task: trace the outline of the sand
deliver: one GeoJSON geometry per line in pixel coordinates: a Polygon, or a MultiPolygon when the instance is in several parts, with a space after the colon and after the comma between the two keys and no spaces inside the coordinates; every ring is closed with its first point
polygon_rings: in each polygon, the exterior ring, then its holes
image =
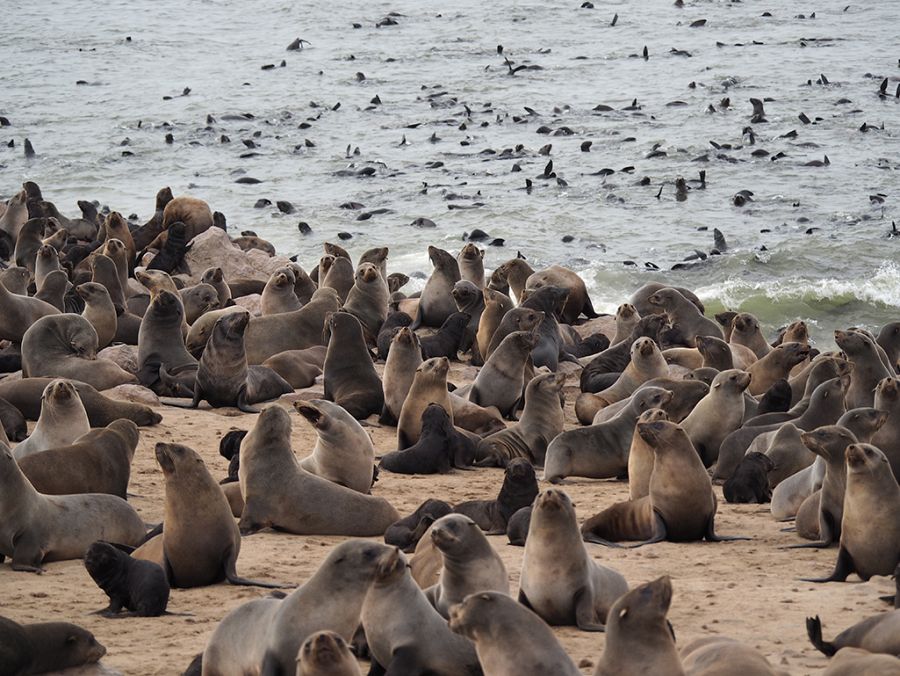
{"type": "MultiPolygon", "coordinates": [[[[750,541],[725,543],[657,544],[630,551],[587,544],[593,558],[623,573],[631,587],[668,573],[675,591],[669,615],[680,647],[694,639],[718,634],[742,640],[765,654],[772,665],[792,674],[818,673],[828,660],[810,645],[805,632],[805,617],[821,615],[826,640],[854,622],[887,609],[877,596],[893,593],[893,581],[882,576],[865,583],[833,583],[820,585],[799,581],[802,576],[824,576],[831,572],[837,550],[788,550],[783,548],[800,540],[772,518],[766,505],[728,505],[717,488],[719,507],[716,526],[720,534],[750,536],[750,541]]],[[[47,564],[43,575],[11,571],[8,561],[0,566],[0,613],[20,622],[71,621],[91,630],[109,651],[102,664],[127,675],[181,673],[201,650],[218,622],[234,607],[267,594],[267,590],[223,584],[196,589],[171,591],[169,612],[187,614],[150,618],[107,619],[90,613],[106,606],[107,597],[92,581],[79,560],[47,564]]],[[[190,411],[161,406],[162,424],[143,429],[133,465],[129,499],[147,523],[158,523],[163,517],[164,482],[152,450],[158,441],[183,443],[198,451],[216,479],[226,476],[228,462],[217,454],[219,439],[232,428],[250,429],[257,416],[228,409],[190,411]]],[[[240,576],[299,585],[309,578],[339,537],[306,537],[264,531],[244,538],[237,568],[240,576]]],[[[450,502],[495,497],[503,478],[500,469],[482,469],[439,476],[404,476],[383,472],[372,493],[388,498],[402,514],[408,514],[427,498],[440,498],[450,502]]],[[[627,484],[613,481],[571,480],[563,486],[573,500],[580,521],[615,502],[627,499],[627,484]]],[[[583,673],[589,674],[604,648],[604,635],[557,627],[554,632],[583,673]]],[[[277,404],[287,406],[293,421],[292,445],[299,458],[309,454],[317,437],[311,427],[290,408],[290,400],[321,397],[321,385],[284,397],[277,404]]],[[[508,545],[505,537],[491,536],[490,540],[506,564],[515,594],[524,549],[508,545]]],[[[395,449],[395,429],[378,427],[373,416],[369,428],[379,454],[395,449]]],[[[576,427],[573,405],[579,386],[572,364],[563,366],[571,372],[567,382],[566,428],[576,427]]],[[[474,369],[455,363],[450,380],[462,385],[474,369]]]]}

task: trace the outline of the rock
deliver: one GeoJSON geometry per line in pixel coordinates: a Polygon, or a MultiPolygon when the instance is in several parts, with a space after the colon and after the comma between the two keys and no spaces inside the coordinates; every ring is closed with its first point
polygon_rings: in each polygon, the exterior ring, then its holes
{"type": "Polygon", "coordinates": [[[191,283],[198,283],[204,271],[210,267],[217,266],[222,268],[226,279],[244,278],[266,281],[276,269],[290,264],[289,258],[281,256],[269,256],[265,252],[257,250],[243,251],[235,245],[224,231],[218,228],[211,228],[191,240],[191,248],[184,258],[191,271],[191,283]]]}
{"type": "Polygon", "coordinates": [[[118,344],[103,349],[98,354],[98,358],[105,359],[111,361],[127,372],[137,374],[139,369],[138,360],[138,350],[137,346],[118,344]]]}
{"type": "Polygon", "coordinates": [[[156,394],[149,389],[139,385],[131,384],[125,384],[103,391],[103,394],[111,398],[143,404],[150,406],[160,406],[162,404],[156,394]]]}
{"type": "Polygon", "coordinates": [[[261,316],[261,294],[253,294],[233,299],[235,304],[236,305],[245,308],[250,312],[252,316],[261,316]]]}

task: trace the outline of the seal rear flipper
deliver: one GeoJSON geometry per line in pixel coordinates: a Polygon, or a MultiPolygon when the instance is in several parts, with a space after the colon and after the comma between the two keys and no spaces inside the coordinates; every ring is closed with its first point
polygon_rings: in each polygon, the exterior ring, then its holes
{"type": "Polygon", "coordinates": [[[813,646],[828,657],[832,657],[837,651],[835,644],[824,641],[822,637],[822,630],[820,618],[817,616],[815,617],[806,619],[807,634],[813,646]]]}
{"type": "Polygon", "coordinates": [[[826,578],[800,578],[803,581],[818,583],[837,581],[843,582],[852,573],[857,571],[851,556],[842,545],[838,550],[838,555],[834,570],[830,576],[826,578]]]}
{"type": "Polygon", "coordinates": [[[714,524],[714,513],[709,518],[704,536],[704,539],[710,542],[726,542],[733,541],[750,540],[751,538],[743,536],[729,536],[719,535],[715,533],[714,524]]]}
{"type": "Polygon", "coordinates": [[[623,548],[619,543],[609,541],[589,532],[590,533],[584,533],[582,537],[583,541],[588,543],[597,544],[613,548],[623,548]]]}
{"type": "Polygon", "coordinates": [[[230,546],[227,552],[224,566],[225,578],[231,585],[246,586],[255,586],[273,589],[288,588],[292,586],[278,583],[271,583],[244,578],[237,575],[236,570],[236,561],[237,555],[230,546]]]}
{"type": "Polygon", "coordinates": [[[597,313],[593,307],[590,297],[586,295],[584,303],[581,310],[581,314],[582,314],[589,319],[597,318],[601,316],[597,313]]]}
{"type": "Polygon", "coordinates": [[[396,416],[390,411],[386,403],[385,403],[378,421],[380,424],[385,425],[396,427],[398,423],[396,416]]]}
{"type": "Polygon", "coordinates": [[[581,631],[601,632],[605,632],[605,625],[601,623],[597,622],[596,614],[594,608],[594,600],[590,590],[586,585],[576,590],[573,599],[575,611],[575,619],[576,625],[581,631]]]}
{"type": "Polygon", "coordinates": [[[240,411],[247,413],[259,413],[260,410],[250,405],[247,400],[247,390],[246,386],[242,386],[239,390],[237,397],[236,406],[240,411]]]}
{"type": "Polygon", "coordinates": [[[666,524],[662,517],[655,511],[653,511],[653,517],[654,519],[651,537],[643,541],[628,546],[628,548],[638,548],[646,545],[660,542],[666,540],[668,533],[666,524]]]}

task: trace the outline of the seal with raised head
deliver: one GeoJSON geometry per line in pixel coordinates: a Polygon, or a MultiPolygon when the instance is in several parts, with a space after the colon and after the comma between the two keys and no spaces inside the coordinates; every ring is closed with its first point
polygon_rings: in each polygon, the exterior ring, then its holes
{"type": "Polygon", "coordinates": [[[22,471],[39,493],[47,495],[60,495],[94,493],[105,493],[126,499],[132,461],[139,438],[139,431],[135,423],[126,419],[119,419],[100,429],[93,429],[78,437],[73,444],[55,447],[16,460],[22,471]]]}
{"type": "Polygon", "coordinates": [[[185,319],[183,303],[177,294],[163,289],[154,294],[141,322],[138,337],[138,377],[142,385],[151,389],[159,395],[174,396],[191,396],[195,388],[198,362],[186,349],[182,332],[185,319]]]}
{"type": "Polygon", "coordinates": [[[845,395],[847,409],[862,407],[872,407],[874,400],[875,388],[882,379],[896,375],[882,360],[878,351],[876,342],[867,334],[858,330],[841,331],[837,329],[834,333],[835,342],[847,357],[853,366],[850,372],[850,384],[845,395]]]}
{"type": "Polygon", "coordinates": [[[418,441],[422,427],[422,414],[429,404],[435,403],[443,407],[450,417],[451,425],[453,420],[453,412],[447,387],[447,376],[449,369],[449,361],[445,356],[426,360],[418,366],[411,386],[402,406],[397,427],[398,449],[402,450],[411,446],[418,441]]]}
{"type": "Polygon", "coordinates": [[[385,531],[384,538],[386,544],[395,546],[408,553],[412,552],[425,532],[438,519],[454,511],[451,505],[441,500],[433,499],[427,499],[413,513],[399,520],[393,524],[385,531]]]}
{"type": "Polygon", "coordinates": [[[731,331],[729,342],[749,348],[760,359],[770,352],[772,348],[763,336],[757,318],[753,315],[749,313],[739,313],[731,319],[731,331]]]}
{"type": "Polygon", "coordinates": [[[481,354],[486,361],[510,333],[521,331],[530,332],[541,324],[544,318],[544,311],[525,307],[511,308],[505,313],[493,332],[487,350],[481,354]]]}
{"type": "Polygon", "coordinates": [[[50,376],[67,378],[87,383],[102,391],[118,385],[137,382],[136,376],[122,369],[110,360],[97,358],[98,338],[96,332],[89,322],[79,315],[65,314],[44,317],[36,322],[26,331],[22,341],[22,368],[24,377],[50,376]]]}
{"type": "Polygon", "coordinates": [[[93,282],[87,282],[77,286],[75,290],[79,297],[84,300],[85,307],[81,315],[91,323],[98,335],[98,348],[103,348],[109,345],[115,336],[117,328],[117,317],[115,308],[105,287],[93,282]]]}
{"type": "Polygon", "coordinates": [[[332,631],[318,631],[305,640],[297,656],[297,663],[296,676],[361,676],[360,668],[346,641],[338,634],[332,631]]]}
{"type": "Polygon", "coordinates": [[[7,340],[17,343],[21,342],[27,330],[39,319],[46,316],[59,314],[60,312],[56,307],[44,301],[30,297],[13,293],[0,281],[0,340],[7,340]]]}
{"type": "Polygon", "coordinates": [[[241,547],[240,533],[234,521],[228,501],[197,452],[183,445],[162,443],[156,443],[155,454],[165,480],[165,504],[163,532],[147,541],[132,553],[132,557],[155,562],[163,568],[172,587],[183,588],[205,586],[227,580],[230,584],[275,587],[280,585],[249,580],[237,575],[236,563],[241,547]]]}
{"type": "Polygon", "coordinates": [[[691,347],[695,346],[695,337],[699,335],[723,338],[722,331],[716,322],[705,317],[700,309],[696,305],[674,288],[668,287],[659,290],[650,295],[647,299],[649,303],[662,309],[665,313],[671,326],[677,330],[685,344],[691,347]]]}
{"type": "MultiPolygon", "coordinates": [[[[467,314],[469,318],[459,350],[465,352],[473,348],[480,321],[481,315],[485,308],[484,296],[481,287],[464,279],[455,284],[452,293],[453,298],[459,312],[467,314]]],[[[481,365],[479,362],[472,365],[481,365]]]]}
{"type": "Polygon", "coordinates": [[[437,611],[446,618],[452,605],[460,602],[471,593],[486,591],[509,593],[509,582],[506,569],[501,559],[476,523],[466,515],[453,513],[436,520],[430,530],[430,536],[436,548],[441,552],[443,563],[439,583],[425,590],[426,596],[437,611]]]}
{"type": "Polygon", "coordinates": [[[232,300],[231,290],[226,281],[224,276],[224,272],[221,267],[216,266],[205,269],[201,277],[201,282],[212,286],[216,291],[218,298],[220,308],[226,307],[232,300]]]}
{"type": "Polygon", "coordinates": [[[431,604],[413,579],[405,556],[398,550],[394,550],[380,562],[373,582],[363,602],[361,617],[371,656],[372,673],[403,674],[432,674],[444,676],[463,675],[479,676],[483,673],[473,644],[467,639],[451,632],[446,621],[431,604]]]}
{"type": "Polygon", "coordinates": [[[502,534],[506,532],[509,519],[520,509],[531,505],[539,491],[538,485],[533,466],[524,458],[515,458],[506,465],[503,483],[496,500],[472,500],[463,502],[456,505],[453,512],[468,516],[483,530],[491,534],[502,534]]]}
{"type": "Polygon", "coordinates": [[[56,379],[49,382],[44,389],[41,398],[40,416],[34,429],[29,437],[14,447],[13,454],[18,461],[49,449],[68,445],[74,442],[80,437],[90,431],[90,423],[83,404],[73,383],[63,379],[56,379]]]}
{"type": "Polygon", "coordinates": [[[302,306],[294,291],[295,277],[294,271],[288,267],[283,267],[275,270],[270,276],[261,295],[260,306],[260,311],[263,316],[277,314],[299,310],[302,306]]]}
{"type": "Polygon", "coordinates": [[[334,313],[326,320],[331,332],[323,368],[324,384],[324,398],[340,405],[355,418],[364,419],[373,414],[380,414],[384,405],[384,396],[381,381],[377,374],[365,341],[361,324],[354,315],[343,311],[334,313]]]}
{"type": "Polygon", "coordinates": [[[300,467],[311,473],[358,492],[366,494],[370,493],[373,481],[375,451],[371,438],[356,420],[340,406],[329,401],[316,399],[294,402],[294,408],[317,432],[317,441],[310,455],[300,461],[300,467]]]}
{"type": "Polygon", "coordinates": [[[525,674],[552,674],[556,676],[577,676],[581,673],[564,650],[550,628],[539,616],[503,593],[486,591],[468,595],[461,603],[450,608],[449,626],[451,630],[474,641],[479,661],[488,674],[495,676],[519,676],[525,674]]]}
{"type": "Polygon", "coordinates": [[[416,329],[421,326],[440,327],[449,316],[456,311],[455,303],[452,294],[453,286],[461,279],[459,266],[455,258],[448,252],[433,246],[428,246],[428,253],[434,269],[424,287],[419,300],[417,313],[411,328],[416,329]]]}
{"type": "Polygon", "coordinates": [[[480,316],[473,349],[477,348],[477,353],[474,357],[478,363],[473,365],[480,365],[487,354],[494,334],[506,313],[513,308],[512,300],[506,295],[498,291],[486,288],[481,291],[484,299],[484,309],[480,316]]]}
{"type": "Polygon", "coordinates": [[[545,366],[555,372],[560,361],[578,363],[577,359],[567,350],[559,329],[559,323],[557,319],[568,297],[569,292],[567,288],[555,286],[544,286],[539,288],[525,289],[523,293],[521,306],[542,311],[544,316],[538,328],[539,340],[532,352],[532,360],[535,367],[545,366]]]}
{"type": "MultiPolygon", "coordinates": [[[[627,468],[629,488],[629,495],[631,500],[636,500],[649,494],[649,485],[654,463],[654,456],[652,447],[638,434],[633,434],[630,448],[628,454],[628,463],[627,468]]],[[[667,413],[661,408],[651,408],[642,412],[637,419],[636,424],[653,422],[659,420],[669,420],[667,413]]]]}
{"type": "Polygon", "coordinates": [[[106,648],[96,640],[92,633],[74,624],[59,622],[20,624],[0,615],[0,664],[4,673],[13,676],[54,673],[98,662],[106,653],[106,648]]]}
{"type": "Polygon", "coordinates": [[[46,496],[38,493],[23,474],[6,445],[0,445],[0,513],[5,515],[0,525],[0,561],[7,556],[11,557],[12,569],[18,571],[41,572],[41,563],[82,558],[90,544],[98,540],[104,540],[135,547],[143,539],[145,530],[143,522],[132,507],[122,499],[116,496],[101,494],[46,496]]]}
{"type": "Polygon", "coordinates": [[[421,418],[421,426],[418,441],[411,446],[384,454],[378,466],[393,473],[416,474],[448,473],[455,467],[464,468],[472,464],[475,456],[475,444],[469,437],[456,429],[447,411],[439,404],[429,404],[423,412],[421,418]]]}
{"type": "Polygon", "coordinates": [[[241,444],[239,476],[241,490],[245,503],[239,525],[242,533],[251,533],[269,527],[296,534],[367,536],[382,535],[389,526],[399,519],[399,514],[384,498],[365,495],[310,473],[299,466],[290,445],[291,420],[284,408],[274,405],[263,410],[252,429],[241,444]],[[303,495],[305,500],[297,501],[296,495],[303,495]]]}
{"type": "Polygon", "coordinates": [[[801,343],[791,342],[781,344],[756,361],[748,367],[747,371],[752,377],[748,391],[751,395],[758,396],[763,394],[779,380],[787,378],[793,368],[807,359],[810,353],[809,346],[801,343]]]}
{"type": "Polygon", "coordinates": [[[109,606],[99,613],[108,616],[118,616],[124,609],[130,616],[153,617],[165,614],[169,598],[170,586],[164,570],[157,563],[133,558],[117,547],[107,542],[97,541],[88,548],[84,558],[85,568],[93,580],[109,596],[109,606]]]}
{"type": "Polygon", "coordinates": [[[672,600],[671,580],[667,575],[634,588],[621,596],[611,608],[606,626],[606,642],[603,654],[598,661],[594,676],[643,676],[649,674],[676,676],[683,674],[673,632],[666,616],[672,600]]]}
{"type": "Polygon", "coordinates": [[[287,676],[295,673],[295,663],[301,644],[316,631],[330,630],[349,641],[359,625],[361,611],[366,594],[380,565],[397,551],[384,545],[365,540],[349,540],[334,546],[312,577],[284,598],[269,596],[249,601],[229,612],[213,631],[203,653],[202,664],[204,674],[259,673],[287,676]]]}
{"type": "Polygon", "coordinates": [[[474,243],[468,242],[462,247],[457,257],[461,280],[469,282],[473,284],[480,289],[485,286],[484,259],[485,249],[480,249],[474,243]]]}
{"type": "Polygon", "coordinates": [[[617,572],[594,561],[589,554],[579,532],[574,507],[566,492],[552,488],[544,491],[536,498],[526,541],[521,573],[518,600],[551,625],[575,625],[584,631],[603,631],[609,610],[617,598],[629,590],[624,577],[617,572]]]}
{"type": "Polygon", "coordinates": [[[348,294],[342,310],[355,316],[360,322],[368,338],[368,342],[375,343],[380,329],[387,316],[389,292],[386,281],[379,271],[378,267],[372,263],[362,263],[357,269],[354,276],[354,284],[348,294]]]}
{"type": "Polygon", "coordinates": [[[524,392],[526,367],[530,360],[531,353],[538,343],[539,337],[536,331],[516,331],[506,336],[498,347],[492,352],[479,372],[469,392],[469,400],[483,407],[494,406],[507,418],[515,420],[517,411],[524,392]]]}
{"type": "Polygon", "coordinates": [[[537,465],[543,466],[547,447],[553,439],[563,432],[564,424],[564,414],[562,406],[562,392],[566,375],[549,373],[535,376],[525,388],[525,406],[519,421],[506,428],[485,437],[478,443],[476,451],[477,464],[481,466],[490,465],[503,466],[517,458],[524,458],[537,465]]]}
{"type": "Polygon", "coordinates": [[[717,461],[722,441],[732,432],[741,426],[744,416],[744,392],[751,383],[751,374],[735,369],[719,372],[713,380],[708,394],[696,404],[693,410],[681,424],[701,458],[705,467],[710,467],[717,461]]]}
{"type": "Polygon", "coordinates": [[[396,425],[400,416],[404,402],[413,383],[417,369],[422,363],[422,359],[418,336],[408,326],[403,326],[394,334],[386,360],[382,378],[384,405],[379,421],[381,424],[396,425]]]}

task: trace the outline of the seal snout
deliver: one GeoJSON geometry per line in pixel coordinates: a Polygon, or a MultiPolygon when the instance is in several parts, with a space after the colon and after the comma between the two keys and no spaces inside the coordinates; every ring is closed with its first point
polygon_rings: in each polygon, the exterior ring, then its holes
{"type": "Polygon", "coordinates": [[[851,467],[860,467],[865,465],[868,452],[864,445],[858,444],[851,444],[846,448],[845,453],[847,464],[851,467]]]}
{"type": "Polygon", "coordinates": [[[294,403],[295,410],[311,424],[317,428],[324,417],[322,412],[314,403],[307,401],[299,401],[294,403]]]}
{"type": "Polygon", "coordinates": [[[666,427],[663,421],[656,421],[652,422],[639,422],[637,425],[637,432],[644,441],[652,446],[655,446],[659,440],[666,427]]]}
{"type": "Polygon", "coordinates": [[[173,456],[177,448],[177,446],[160,442],[155,445],[155,453],[157,461],[165,476],[167,476],[175,473],[175,464],[173,456]]]}

